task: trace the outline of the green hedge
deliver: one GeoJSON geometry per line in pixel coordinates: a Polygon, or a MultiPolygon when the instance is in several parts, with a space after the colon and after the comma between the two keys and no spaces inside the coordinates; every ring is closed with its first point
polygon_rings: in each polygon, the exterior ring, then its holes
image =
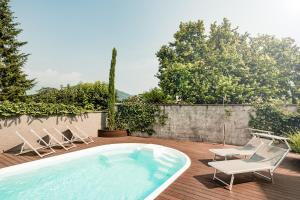
{"type": "Polygon", "coordinates": [[[116,117],[117,128],[122,129],[128,130],[130,132],[139,132],[151,134],[155,133],[154,129],[154,125],[157,124],[164,125],[167,117],[166,115],[157,105],[146,103],[144,99],[140,96],[134,96],[122,102],[122,104],[118,106],[116,117]]]}
{"type": "Polygon", "coordinates": [[[283,135],[294,132],[300,130],[300,113],[298,112],[290,112],[282,109],[278,106],[271,104],[264,104],[262,105],[256,106],[256,113],[255,115],[251,115],[251,118],[249,124],[252,127],[258,129],[273,131],[275,134],[279,135],[283,135]]]}
{"type": "Polygon", "coordinates": [[[0,118],[8,118],[15,117],[23,115],[27,115],[35,117],[43,117],[57,115],[76,115],[90,111],[78,106],[61,104],[45,103],[37,103],[33,102],[25,103],[22,102],[16,103],[5,101],[1,103],[0,104],[0,118]]]}

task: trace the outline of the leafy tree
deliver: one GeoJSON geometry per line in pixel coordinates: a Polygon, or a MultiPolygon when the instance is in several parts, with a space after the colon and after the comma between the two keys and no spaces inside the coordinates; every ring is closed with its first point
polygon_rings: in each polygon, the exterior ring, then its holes
{"type": "MultiPolygon", "coordinates": [[[[52,103],[59,102],[59,99],[57,98],[59,94],[60,90],[55,88],[47,87],[45,87],[38,90],[37,94],[27,96],[29,97],[27,98],[35,102],[52,103]]],[[[71,104],[71,102],[67,102],[70,104],[71,104]]]]}
{"type": "Polygon", "coordinates": [[[174,35],[175,41],[163,46],[156,54],[159,60],[159,70],[157,76],[159,79],[159,85],[164,93],[172,97],[179,96],[183,101],[191,103],[250,103],[259,99],[265,100],[276,99],[283,99],[288,102],[292,98],[294,102],[299,98],[299,76],[300,52],[294,41],[288,38],[282,39],[277,39],[272,36],[265,36],[251,37],[246,33],[240,34],[237,28],[233,28],[230,22],[226,18],[219,26],[216,22],[211,24],[209,32],[206,34],[203,21],[189,22],[180,24],[179,29],[174,35]]]}
{"type": "Polygon", "coordinates": [[[297,103],[297,99],[299,99],[299,94],[298,90],[300,87],[300,54],[299,47],[295,43],[294,39],[288,38],[278,39],[273,36],[265,35],[261,35],[251,39],[250,46],[253,54],[252,58],[257,60],[253,62],[261,65],[257,71],[258,67],[254,68],[252,71],[252,75],[257,77],[257,80],[261,80],[258,88],[264,89],[268,85],[272,87],[269,92],[275,94],[274,98],[279,97],[286,100],[291,98],[293,103],[297,103]]]}
{"type": "Polygon", "coordinates": [[[115,125],[115,106],[116,100],[115,81],[115,69],[116,61],[117,51],[114,47],[112,51],[112,57],[110,70],[109,79],[109,90],[108,109],[108,126],[109,130],[114,130],[116,126],[115,125]]]}
{"type": "Polygon", "coordinates": [[[14,22],[14,18],[9,6],[9,0],[0,0],[0,101],[8,100],[13,101],[17,101],[24,100],[26,93],[26,91],[32,88],[34,84],[34,80],[28,80],[22,69],[27,59],[28,55],[20,52],[20,48],[26,44],[26,42],[22,42],[17,39],[18,36],[23,30],[18,28],[19,23],[14,22]]]}

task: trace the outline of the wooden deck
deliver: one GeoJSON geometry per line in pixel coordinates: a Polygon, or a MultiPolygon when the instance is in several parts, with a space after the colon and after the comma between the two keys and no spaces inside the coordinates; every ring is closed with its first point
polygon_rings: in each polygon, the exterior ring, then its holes
{"type": "MultiPolygon", "coordinates": [[[[235,183],[232,191],[227,190],[219,183],[212,180],[213,169],[206,164],[212,159],[212,154],[207,150],[210,148],[223,147],[220,145],[216,145],[212,144],[161,139],[152,138],[130,137],[124,137],[122,138],[95,138],[95,142],[89,145],[79,144],[78,147],[72,149],[69,151],[75,151],[77,150],[105,144],[118,143],[153,143],[175,148],[187,154],[191,159],[192,163],[189,169],[182,175],[157,198],[160,200],[171,200],[186,199],[190,200],[197,199],[209,199],[213,200],[218,199],[247,199],[251,200],[264,199],[300,199],[300,156],[295,154],[290,154],[285,160],[275,174],[275,183],[273,184],[251,174],[236,176],[235,183]]],[[[38,159],[40,158],[34,154],[22,156],[16,156],[6,153],[0,154],[0,168],[18,164],[38,159]]],[[[61,150],[55,150],[57,151],[56,155],[64,153],[67,151],[61,150]]]]}

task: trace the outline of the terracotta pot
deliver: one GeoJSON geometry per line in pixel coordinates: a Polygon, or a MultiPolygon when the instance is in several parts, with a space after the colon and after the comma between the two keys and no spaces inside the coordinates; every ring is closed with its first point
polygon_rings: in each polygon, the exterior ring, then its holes
{"type": "Polygon", "coordinates": [[[128,131],[122,130],[111,130],[113,131],[107,130],[98,130],[98,137],[124,137],[128,135],[127,132],[128,131]]]}

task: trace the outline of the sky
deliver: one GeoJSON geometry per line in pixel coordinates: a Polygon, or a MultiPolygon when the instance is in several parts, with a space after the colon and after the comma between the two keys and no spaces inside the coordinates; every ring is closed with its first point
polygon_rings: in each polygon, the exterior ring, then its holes
{"type": "Polygon", "coordinates": [[[72,85],[81,82],[93,82],[97,80],[108,82],[112,47],[117,47],[116,86],[117,88],[130,94],[137,94],[158,86],[158,80],[155,76],[158,70],[158,60],[155,54],[161,46],[173,40],[173,35],[178,29],[180,22],[204,20],[207,30],[213,21],[221,22],[224,17],[228,18],[234,26],[238,26],[240,32],[247,32],[254,36],[258,34],[270,34],[279,37],[292,37],[300,47],[300,0],[11,0],[11,8],[23,31],[19,38],[23,41],[28,41],[27,45],[21,50],[30,54],[24,70],[30,78],[36,78],[37,84],[31,92],[35,91],[42,87],[59,87],[68,83],[72,85]]]}

